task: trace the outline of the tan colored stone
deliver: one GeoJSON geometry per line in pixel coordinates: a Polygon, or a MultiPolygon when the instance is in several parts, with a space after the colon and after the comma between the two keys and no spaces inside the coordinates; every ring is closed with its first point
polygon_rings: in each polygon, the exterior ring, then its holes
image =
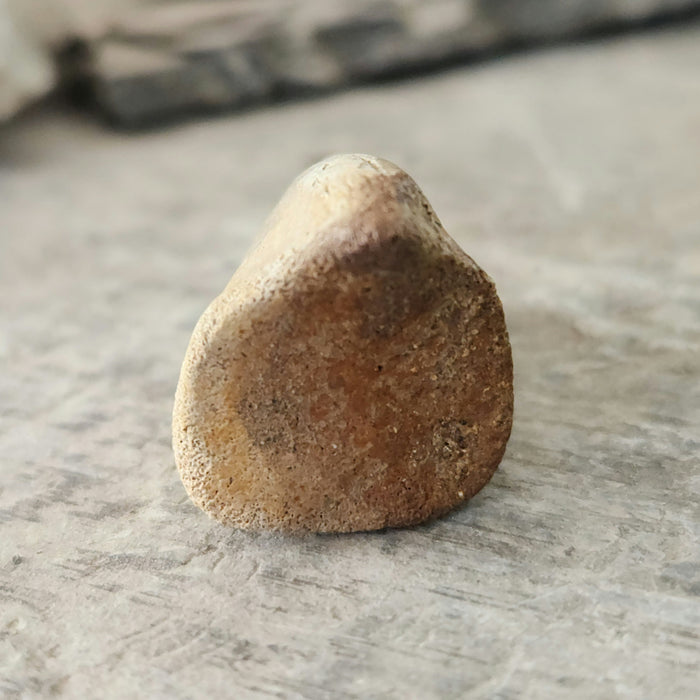
{"type": "Polygon", "coordinates": [[[177,391],[173,423],[173,444],[182,480],[193,501],[220,522],[249,529],[352,531],[413,524],[443,513],[474,495],[488,482],[500,462],[511,430],[513,399],[511,353],[502,308],[492,281],[444,230],[419,188],[405,172],[384,160],[362,155],[333,156],[309,169],[295,181],[268,220],[263,236],[198,322],[186,354],[177,391]]]}

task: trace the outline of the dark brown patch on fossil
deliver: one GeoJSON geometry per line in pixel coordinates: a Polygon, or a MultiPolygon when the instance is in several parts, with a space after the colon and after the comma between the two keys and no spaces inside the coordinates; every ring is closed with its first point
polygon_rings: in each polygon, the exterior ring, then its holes
{"type": "MultiPolygon", "coordinates": [[[[388,337],[394,335],[409,319],[423,314],[437,303],[440,292],[439,285],[433,284],[432,276],[445,274],[435,266],[435,258],[429,260],[429,254],[419,240],[402,232],[371,240],[345,256],[339,262],[339,269],[344,270],[362,280],[362,285],[355,301],[355,309],[361,321],[361,333],[366,336],[388,337]]],[[[454,268],[454,261],[446,257],[442,264],[454,268]]]]}

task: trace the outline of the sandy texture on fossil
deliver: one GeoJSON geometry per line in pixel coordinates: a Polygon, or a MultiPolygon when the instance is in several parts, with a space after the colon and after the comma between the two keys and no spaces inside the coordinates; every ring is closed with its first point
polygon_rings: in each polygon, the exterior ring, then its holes
{"type": "Polygon", "coordinates": [[[296,179],[269,219],[263,235],[224,290],[202,316],[190,341],[178,386],[173,425],[173,442],[180,474],[193,501],[223,523],[254,529],[349,531],[413,524],[445,512],[477,493],[489,480],[502,458],[512,421],[512,361],[502,308],[491,279],[447,235],[419,188],[408,175],[388,162],[367,156],[351,155],[326,159],[296,179]]]}

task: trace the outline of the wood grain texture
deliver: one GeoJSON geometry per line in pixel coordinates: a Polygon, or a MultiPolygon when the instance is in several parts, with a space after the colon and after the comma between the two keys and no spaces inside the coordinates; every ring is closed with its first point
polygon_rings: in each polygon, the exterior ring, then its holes
{"type": "Polygon", "coordinates": [[[312,698],[694,698],[698,681],[700,602],[700,284],[700,27],[678,31],[554,51],[407,84],[368,89],[318,102],[133,137],[107,134],[62,115],[39,115],[4,132],[0,190],[0,697],[312,698]],[[225,283],[266,213],[295,173],[332,151],[373,151],[405,166],[418,180],[451,234],[497,279],[511,334],[516,376],[516,422],[504,461],[490,484],[464,508],[431,525],[372,534],[291,538],[234,532],[209,520],[190,503],[178,479],[170,447],[169,419],[179,366],[194,320],[225,283]]]}

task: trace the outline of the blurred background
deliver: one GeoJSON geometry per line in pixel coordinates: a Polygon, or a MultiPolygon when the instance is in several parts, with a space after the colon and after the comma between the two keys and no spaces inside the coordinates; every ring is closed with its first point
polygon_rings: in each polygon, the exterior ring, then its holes
{"type": "Polygon", "coordinates": [[[700,7],[700,0],[362,0],[358,2],[275,0],[0,0],[0,118],[7,118],[28,103],[58,88],[83,101],[114,123],[126,126],[147,125],[193,113],[239,108],[267,101],[425,70],[518,47],[692,17],[700,7]]]}
{"type": "Polygon", "coordinates": [[[189,0],[0,0],[0,696],[100,698],[447,698],[698,699],[700,606],[700,0],[189,0]],[[170,413],[183,354],[197,319],[230,278],[270,211],[294,177],[315,161],[337,152],[365,152],[390,159],[414,176],[452,237],[493,277],[505,310],[515,365],[515,420],[505,457],[491,483],[462,509],[421,527],[367,535],[282,539],[232,531],[211,522],[190,503],[177,475],[170,444],[170,413]]]}

